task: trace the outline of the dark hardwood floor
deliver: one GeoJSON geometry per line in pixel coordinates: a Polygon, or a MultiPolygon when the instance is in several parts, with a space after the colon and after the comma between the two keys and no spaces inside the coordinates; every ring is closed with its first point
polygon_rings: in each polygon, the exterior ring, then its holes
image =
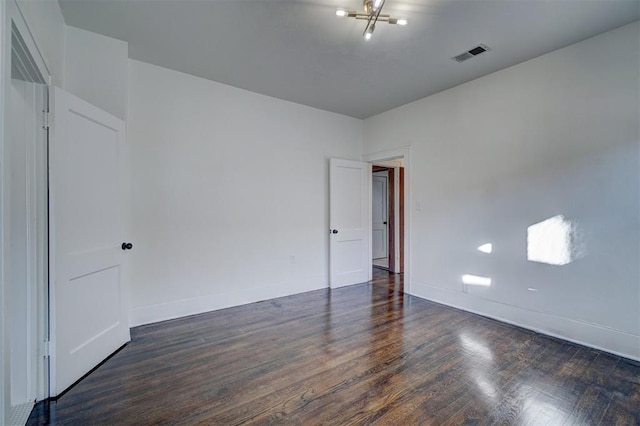
{"type": "Polygon", "coordinates": [[[37,404],[27,424],[127,425],[186,424],[254,424],[341,425],[346,424],[417,425],[441,424],[608,425],[640,425],[640,365],[625,359],[419,299],[402,293],[402,278],[375,269],[373,282],[330,291],[321,290],[131,329],[133,341],[56,401],[37,404]]]}

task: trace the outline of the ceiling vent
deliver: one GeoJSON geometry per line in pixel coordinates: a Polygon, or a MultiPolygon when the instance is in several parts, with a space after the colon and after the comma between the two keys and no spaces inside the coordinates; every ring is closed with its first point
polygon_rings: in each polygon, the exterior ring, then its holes
{"type": "Polygon", "coordinates": [[[489,47],[484,44],[479,44],[479,45],[463,53],[452,58],[454,60],[458,62],[463,62],[476,56],[491,50],[489,47]]]}

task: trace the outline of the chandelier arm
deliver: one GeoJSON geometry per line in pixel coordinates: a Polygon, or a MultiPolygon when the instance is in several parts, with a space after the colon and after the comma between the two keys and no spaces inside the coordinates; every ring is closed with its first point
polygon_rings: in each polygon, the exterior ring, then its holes
{"type": "Polygon", "coordinates": [[[364,30],[363,35],[364,37],[368,31],[371,24],[371,21],[373,17],[373,15],[369,15],[371,16],[368,16],[367,23],[364,30]]]}
{"type": "Polygon", "coordinates": [[[383,7],[385,3],[385,0],[382,0],[381,4],[380,5],[375,14],[375,18],[373,22],[373,24],[374,26],[377,22],[379,18],[383,7]]]}
{"type": "MultiPolygon", "coordinates": [[[[371,17],[369,15],[363,14],[359,14],[353,17],[356,19],[359,20],[367,20],[371,17]]],[[[385,15],[381,14],[382,15],[379,15],[378,21],[382,21],[385,22],[390,19],[394,19],[389,15],[385,15]]]]}
{"type": "Polygon", "coordinates": [[[380,15],[383,7],[385,3],[385,0],[382,0],[382,1],[376,12],[370,15],[367,24],[363,33],[363,37],[367,33],[370,27],[375,26],[376,21],[377,22],[380,15]]]}

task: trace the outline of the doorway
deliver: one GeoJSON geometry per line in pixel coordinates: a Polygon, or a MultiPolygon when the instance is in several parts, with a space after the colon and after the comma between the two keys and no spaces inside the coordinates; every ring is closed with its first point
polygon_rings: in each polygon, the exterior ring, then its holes
{"type": "Polygon", "coordinates": [[[4,67],[2,71],[1,90],[4,101],[2,116],[2,183],[0,197],[2,204],[2,285],[1,289],[3,350],[0,375],[3,383],[0,404],[0,420],[5,424],[24,424],[33,407],[34,401],[46,398],[48,367],[44,343],[48,337],[47,315],[48,297],[48,230],[47,167],[48,137],[44,119],[48,101],[48,73],[16,4],[12,2],[4,2],[5,12],[2,24],[2,50],[4,67]]]}
{"type": "Polygon", "coordinates": [[[403,158],[372,162],[372,267],[385,270],[394,273],[402,273],[404,262],[404,162],[403,158]]]}

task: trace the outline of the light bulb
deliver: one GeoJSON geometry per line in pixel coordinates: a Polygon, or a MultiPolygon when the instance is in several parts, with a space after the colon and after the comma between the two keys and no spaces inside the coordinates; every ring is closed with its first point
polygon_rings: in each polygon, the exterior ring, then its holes
{"type": "Polygon", "coordinates": [[[347,12],[343,10],[337,10],[336,13],[337,16],[342,17],[346,16],[347,14],[347,12]]]}
{"type": "Polygon", "coordinates": [[[397,22],[397,24],[403,26],[408,24],[406,23],[408,23],[406,19],[398,19],[397,22]]]}
{"type": "Polygon", "coordinates": [[[373,33],[375,29],[375,24],[370,24],[366,29],[364,33],[364,36],[365,40],[369,40],[372,36],[373,33]]]}
{"type": "Polygon", "coordinates": [[[382,3],[383,0],[375,0],[373,7],[376,11],[379,8],[382,3]]]}

